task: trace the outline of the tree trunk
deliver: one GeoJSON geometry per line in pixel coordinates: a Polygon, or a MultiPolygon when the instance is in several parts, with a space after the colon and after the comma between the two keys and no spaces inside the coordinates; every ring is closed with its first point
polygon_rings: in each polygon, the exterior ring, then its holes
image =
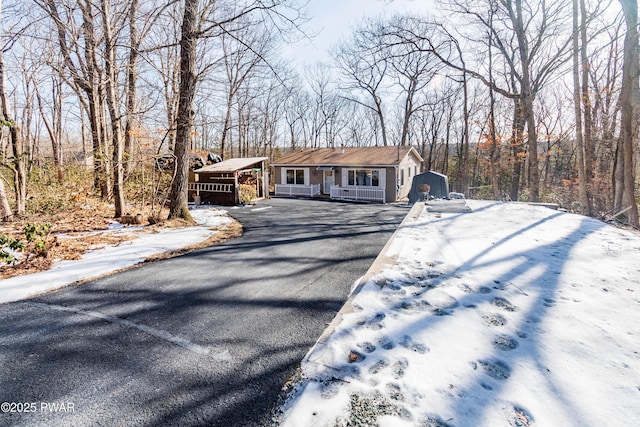
{"type": "MultiPolygon", "coordinates": [[[[572,54],[573,64],[574,102],[574,106],[576,126],[575,132],[576,140],[576,149],[578,180],[578,188],[580,208],[580,213],[584,215],[588,215],[590,210],[587,189],[587,175],[585,165],[585,160],[586,154],[583,139],[582,106],[581,98],[582,94],[580,78],[580,60],[579,56],[580,52],[579,41],[579,7],[578,0],[572,0],[573,12],[573,50],[572,54]]],[[[588,85],[588,81],[583,80],[582,84],[588,85]]]]}
{"type": "Polygon", "coordinates": [[[9,204],[3,179],[0,177],[0,216],[3,221],[10,221],[12,218],[12,213],[11,208],[9,204]]]}
{"type": "Polygon", "coordinates": [[[510,193],[509,195],[511,200],[517,201],[519,197],[520,184],[520,180],[522,173],[523,155],[524,151],[523,146],[523,137],[525,121],[522,104],[522,100],[514,99],[514,108],[511,137],[512,143],[513,167],[513,173],[511,183],[510,193]]]}
{"type": "Polygon", "coordinates": [[[531,60],[529,45],[527,37],[527,30],[524,25],[522,0],[514,0],[515,12],[514,29],[518,44],[522,74],[520,78],[522,109],[527,126],[528,137],[529,183],[529,197],[530,201],[535,202],[539,201],[539,181],[537,139],[537,133],[534,106],[533,107],[535,95],[532,90],[532,85],[530,72],[531,60]]]}
{"type": "Polygon", "coordinates": [[[176,171],[170,194],[170,207],[169,218],[181,218],[192,221],[188,208],[188,178],[189,156],[189,146],[194,113],[193,104],[196,86],[196,77],[195,73],[197,36],[196,31],[196,15],[198,7],[198,0],[185,0],[180,43],[181,52],[180,67],[180,82],[176,137],[174,152],[176,159],[175,165],[176,171]]]}
{"type": "MultiPolygon", "coordinates": [[[[500,154],[496,129],[495,106],[495,93],[494,88],[495,84],[493,74],[493,44],[491,35],[489,33],[488,38],[489,84],[488,88],[489,92],[490,111],[489,112],[489,126],[490,146],[489,161],[490,177],[493,194],[495,200],[502,199],[500,184],[499,170],[499,162],[500,154]]],[[[490,25],[493,25],[493,8],[490,11],[490,25]]]]}
{"type": "Polygon", "coordinates": [[[638,114],[640,109],[638,105],[640,72],[639,54],[640,46],[638,31],[638,5],[636,0],[619,0],[623,8],[627,30],[624,43],[624,56],[621,98],[621,134],[624,162],[624,184],[623,199],[624,207],[630,207],[627,216],[630,224],[639,227],[638,207],[635,197],[635,174],[634,147],[637,143],[638,135],[638,114]]]}
{"type": "Polygon", "coordinates": [[[50,137],[54,163],[56,167],[58,183],[62,184],[64,180],[64,176],[62,167],[61,146],[61,114],[62,116],[61,105],[62,101],[60,91],[60,85],[54,81],[52,93],[54,105],[53,117],[50,121],[44,110],[43,103],[37,84],[35,88],[36,97],[41,118],[50,137]]]}
{"type": "MultiPolygon", "coordinates": [[[[12,148],[13,160],[13,164],[11,167],[14,173],[15,193],[15,214],[22,217],[26,212],[26,185],[27,177],[26,168],[27,154],[24,149],[22,140],[18,131],[18,127],[10,111],[8,96],[6,90],[6,69],[3,52],[4,51],[0,50],[0,103],[3,125],[8,126],[9,130],[10,144],[12,148]]],[[[3,209],[8,205],[7,200],[0,200],[0,207],[3,209]]],[[[2,6],[0,2],[0,17],[2,10],[2,6]]],[[[2,192],[0,190],[0,199],[3,197],[2,192]]],[[[6,192],[3,196],[6,198],[6,192]]]]}
{"type": "Polygon", "coordinates": [[[587,199],[589,202],[589,214],[592,208],[590,200],[593,198],[592,190],[592,186],[594,175],[594,169],[593,165],[594,161],[593,132],[593,126],[592,111],[589,87],[589,76],[590,64],[587,53],[587,27],[588,19],[585,0],[579,0],[580,12],[581,10],[580,36],[581,44],[580,49],[582,80],[582,97],[583,115],[584,119],[583,123],[584,127],[583,135],[584,147],[584,158],[587,199]]]}
{"type": "Polygon", "coordinates": [[[222,159],[226,159],[225,153],[226,149],[226,142],[227,136],[231,127],[231,114],[233,99],[233,93],[230,92],[228,95],[227,100],[226,112],[222,131],[221,142],[220,155],[222,159]]]}
{"type": "Polygon", "coordinates": [[[105,51],[104,62],[106,78],[106,101],[111,125],[113,174],[113,193],[115,209],[114,217],[121,217],[125,212],[123,155],[124,151],[124,142],[122,136],[121,120],[116,97],[117,75],[115,67],[116,58],[115,53],[115,42],[111,25],[111,13],[110,6],[107,0],[101,0],[101,8],[103,16],[104,43],[105,51]]]}
{"type": "Polygon", "coordinates": [[[134,166],[134,152],[136,113],[137,91],[137,68],[138,50],[140,42],[136,24],[138,5],[138,0],[131,0],[129,15],[129,28],[130,42],[128,63],[127,70],[127,96],[124,150],[125,161],[124,166],[125,177],[129,176],[134,166]]]}

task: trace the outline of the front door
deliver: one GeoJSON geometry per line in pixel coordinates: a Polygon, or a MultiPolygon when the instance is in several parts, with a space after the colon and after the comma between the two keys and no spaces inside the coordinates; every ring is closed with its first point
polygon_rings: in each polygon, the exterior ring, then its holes
{"type": "Polygon", "coordinates": [[[335,184],[334,177],[334,171],[332,170],[327,170],[323,171],[323,194],[325,194],[329,195],[331,186],[335,184]]]}

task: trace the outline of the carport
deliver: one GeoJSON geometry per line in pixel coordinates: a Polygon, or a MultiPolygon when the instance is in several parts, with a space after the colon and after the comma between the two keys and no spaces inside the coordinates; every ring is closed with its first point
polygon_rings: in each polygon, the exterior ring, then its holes
{"type": "Polygon", "coordinates": [[[195,202],[206,204],[233,206],[241,203],[240,192],[241,185],[255,187],[255,194],[258,199],[268,197],[268,173],[265,167],[266,157],[252,157],[250,158],[234,158],[200,168],[190,173],[189,186],[189,200],[195,202]]]}

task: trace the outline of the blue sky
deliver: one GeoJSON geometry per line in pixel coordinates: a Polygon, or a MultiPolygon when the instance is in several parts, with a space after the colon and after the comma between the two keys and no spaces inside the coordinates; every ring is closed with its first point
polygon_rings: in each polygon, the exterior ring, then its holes
{"type": "Polygon", "coordinates": [[[405,12],[419,12],[423,14],[428,14],[433,1],[427,0],[310,0],[307,10],[310,21],[307,25],[309,33],[318,33],[311,42],[307,40],[303,40],[288,48],[283,52],[285,56],[295,61],[301,69],[304,63],[312,64],[318,61],[328,61],[330,58],[327,52],[329,48],[347,37],[353,29],[357,27],[364,17],[372,17],[390,15],[405,12]]]}

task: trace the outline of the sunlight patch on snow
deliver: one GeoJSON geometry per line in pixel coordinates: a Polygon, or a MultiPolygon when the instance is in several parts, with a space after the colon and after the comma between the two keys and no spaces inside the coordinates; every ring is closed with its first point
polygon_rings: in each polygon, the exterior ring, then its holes
{"type": "Polygon", "coordinates": [[[637,279],[640,266],[640,235],[592,219],[525,204],[468,201],[474,212],[465,214],[435,214],[424,211],[416,221],[405,223],[398,231],[386,255],[398,256],[396,265],[387,267],[367,282],[353,301],[354,312],[346,314],[327,342],[316,346],[302,365],[303,379],[297,394],[283,406],[285,426],[345,424],[350,416],[361,416],[368,411],[369,422],[384,425],[496,426],[559,425],[627,425],[640,423],[640,356],[636,341],[640,335],[640,285],[637,279]]]}

